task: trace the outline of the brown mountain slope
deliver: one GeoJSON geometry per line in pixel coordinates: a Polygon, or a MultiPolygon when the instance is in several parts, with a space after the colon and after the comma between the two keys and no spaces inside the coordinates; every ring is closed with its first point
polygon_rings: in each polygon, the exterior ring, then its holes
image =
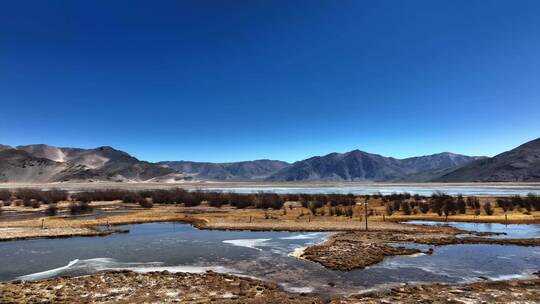
{"type": "Polygon", "coordinates": [[[522,145],[514,149],[489,158],[475,161],[442,176],[434,179],[434,181],[443,182],[535,182],[540,181],[540,138],[539,138],[522,145]]]}

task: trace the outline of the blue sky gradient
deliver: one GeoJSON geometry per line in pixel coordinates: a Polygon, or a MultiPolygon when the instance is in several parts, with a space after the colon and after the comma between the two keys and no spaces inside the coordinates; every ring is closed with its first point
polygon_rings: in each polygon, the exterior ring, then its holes
{"type": "Polygon", "coordinates": [[[294,161],[312,156],[357,149],[400,158],[447,151],[472,155],[494,155],[540,136],[540,1],[487,1],[473,0],[439,1],[136,1],[4,1],[0,6],[0,143],[13,145],[39,143],[61,146],[91,147],[109,145],[149,161],[168,160],[231,161],[267,158],[294,161]]]}

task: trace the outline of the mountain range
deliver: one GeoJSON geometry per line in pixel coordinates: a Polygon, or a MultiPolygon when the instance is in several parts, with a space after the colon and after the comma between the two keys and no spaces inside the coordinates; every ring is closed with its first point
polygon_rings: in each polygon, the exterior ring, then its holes
{"type": "MultiPolygon", "coordinates": [[[[267,178],[268,181],[395,181],[399,180],[408,181],[409,177],[413,177],[420,172],[430,172],[452,168],[456,168],[469,162],[482,158],[480,157],[473,157],[450,153],[447,152],[425,156],[402,159],[398,159],[365,152],[359,150],[355,150],[347,153],[333,153],[323,156],[313,157],[302,161],[296,162],[289,167],[279,171],[267,178]]],[[[417,176],[414,181],[425,181],[419,179],[417,176]]]]}
{"type": "Polygon", "coordinates": [[[290,164],[284,161],[263,159],[263,160],[246,161],[226,163],[195,162],[189,161],[166,161],[157,163],[183,173],[187,174],[198,180],[240,181],[253,180],[264,180],[274,173],[290,166],[290,164]]]}
{"type": "Polygon", "coordinates": [[[219,163],[184,161],[165,161],[157,163],[142,161],[124,152],[107,146],[93,149],[67,148],[56,147],[43,144],[12,147],[0,144],[0,182],[48,182],[87,181],[144,182],[171,182],[187,180],[291,182],[338,181],[443,182],[525,182],[540,181],[540,138],[493,157],[468,156],[446,152],[426,156],[398,159],[356,150],[345,153],[333,153],[323,156],[317,156],[292,163],[276,160],[260,160],[224,163],[219,163]]]}

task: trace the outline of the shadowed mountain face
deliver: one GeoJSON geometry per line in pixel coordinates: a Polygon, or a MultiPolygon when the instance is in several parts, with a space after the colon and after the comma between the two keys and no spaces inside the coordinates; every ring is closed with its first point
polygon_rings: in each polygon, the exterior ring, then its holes
{"type": "Polygon", "coordinates": [[[205,180],[238,181],[262,180],[275,173],[291,165],[290,164],[282,161],[272,160],[254,160],[256,161],[251,161],[224,163],[195,162],[187,161],[168,161],[160,162],[159,164],[169,167],[179,172],[192,176],[194,179],[205,180]]]}
{"type": "Polygon", "coordinates": [[[441,153],[425,156],[402,159],[401,161],[404,166],[415,173],[434,170],[439,171],[444,169],[453,168],[459,167],[472,161],[480,159],[484,159],[486,157],[470,156],[456,154],[448,152],[441,153]]]}
{"type": "Polygon", "coordinates": [[[540,137],[509,151],[502,153],[491,158],[483,159],[472,162],[460,168],[434,179],[435,181],[446,182],[527,182],[540,181],[540,137]]]}
{"type": "Polygon", "coordinates": [[[19,146],[14,149],[8,149],[0,150],[0,182],[45,182],[68,181],[146,181],[156,179],[167,180],[181,177],[174,170],[147,162],[141,161],[124,152],[108,147],[101,147],[94,149],[61,148],[45,145],[29,145],[25,146],[19,146]]]}
{"type": "Polygon", "coordinates": [[[415,181],[427,181],[433,177],[434,172],[455,168],[479,158],[449,153],[443,153],[426,156],[403,159],[397,159],[369,153],[357,150],[346,153],[334,153],[319,157],[314,157],[294,163],[293,165],[278,172],[268,178],[269,181],[388,181],[397,180],[406,181],[410,180],[415,181]],[[418,174],[421,172],[433,172],[423,176],[418,174]]]}

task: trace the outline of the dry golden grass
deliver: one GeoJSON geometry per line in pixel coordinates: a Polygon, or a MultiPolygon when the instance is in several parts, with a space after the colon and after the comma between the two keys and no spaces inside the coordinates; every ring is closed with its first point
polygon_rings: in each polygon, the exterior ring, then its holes
{"type": "MultiPolygon", "coordinates": [[[[332,231],[361,230],[365,229],[364,207],[360,203],[353,207],[353,217],[339,216],[328,216],[328,208],[324,207],[326,215],[314,215],[306,208],[296,207],[277,210],[245,209],[237,209],[229,207],[216,208],[203,205],[196,207],[183,207],[176,205],[156,205],[151,209],[143,209],[134,204],[123,204],[119,202],[94,202],[90,205],[104,209],[110,209],[116,205],[126,206],[131,208],[128,214],[116,215],[112,211],[108,211],[104,217],[93,219],[84,218],[78,219],[66,219],[62,216],[44,217],[32,219],[0,222],[0,228],[13,227],[21,227],[41,229],[42,225],[46,228],[54,229],[59,228],[92,228],[98,226],[112,226],[154,222],[179,222],[190,223],[200,228],[213,229],[258,230],[320,231],[332,231]]],[[[451,215],[447,218],[434,213],[404,215],[402,212],[394,212],[392,216],[386,215],[385,208],[381,201],[373,199],[369,201],[368,210],[374,214],[368,217],[370,230],[392,230],[407,229],[408,225],[401,225],[396,222],[411,220],[483,222],[500,223],[540,223],[540,212],[535,211],[528,214],[515,210],[506,214],[501,208],[494,207],[494,214],[490,216],[483,213],[479,215],[473,214],[473,210],[468,209],[466,214],[451,215]]],[[[19,212],[26,211],[32,208],[17,207],[19,212]]],[[[58,206],[64,210],[68,208],[68,204],[64,203],[58,206]]],[[[490,199],[482,199],[482,205],[490,199]]],[[[45,234],[50,235],[50,231],[45,234]]]]}

